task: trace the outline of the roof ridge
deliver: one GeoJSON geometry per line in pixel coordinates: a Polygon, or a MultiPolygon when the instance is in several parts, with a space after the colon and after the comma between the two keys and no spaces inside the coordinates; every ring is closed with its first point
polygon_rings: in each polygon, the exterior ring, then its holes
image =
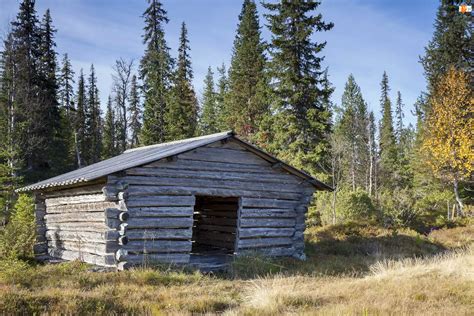
{"type": "Polygon", "coordinates": [[[231,136],[235,134],[232,130],[228,130],[228,131],[211,134],[192,138],[188,138],[162,143],[161,143],[145,146],[129,149],[123,152],[124,153],[128,153],[137,151],[145,149],[156,148],[157,148],[168,145],[172,145],[189,142],[194,141],[201,140],[218,136],[222,136],[227,135],[231,136]]]}

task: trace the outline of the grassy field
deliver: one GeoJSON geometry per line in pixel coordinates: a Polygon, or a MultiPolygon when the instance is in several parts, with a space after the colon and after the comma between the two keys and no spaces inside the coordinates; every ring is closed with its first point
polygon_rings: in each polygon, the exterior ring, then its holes
{"type": "Polygon", "coordinates": [[[89,266],[76,262],[62,264],[39,266],[23,261],[0,261],[0,313],[77,313],[81,314],[100,313],[121,314],[125,313],[170,314],[223,313],[227,315],[322,314],[341,314],[374,315],[380,314],[455,315],[469,315],[474,309],[474,225],[436,231],[427,236],[419,235],[412,231],[394,232],[368,225],[351,224],[342,226],[309,229],[307,233],[307,248],[308,260],[302,262],[290,259],[280,260],[269,260],[257,257],[240,258],[229,273],[220,275],[204,275],[194,271],[187,271],[169,267],[160,267],[153,269],[139,269],[122,272],[92,272],[89,266]]]}

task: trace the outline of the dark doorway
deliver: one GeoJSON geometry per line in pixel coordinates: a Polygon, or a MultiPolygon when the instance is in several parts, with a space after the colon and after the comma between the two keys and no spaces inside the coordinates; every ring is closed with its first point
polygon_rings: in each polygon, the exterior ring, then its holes
{"type": "Polygon", "coordinates": [[[235,250],[239,202],[237,197],[224,197],[196,196],[196,202],[194,210],[193,236],[192,239],[193,243],[192,250],[193,254],[207,255],[218,254],[233,254],[235,250]]]}

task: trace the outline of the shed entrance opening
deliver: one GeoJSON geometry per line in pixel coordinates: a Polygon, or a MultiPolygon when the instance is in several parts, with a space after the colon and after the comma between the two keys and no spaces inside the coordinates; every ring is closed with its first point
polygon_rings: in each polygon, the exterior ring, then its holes
{"type": "Polygon", "coordinates": [[[238,198],[234,197],[224,197],[196,196],[196,203],[194,209],[194,215],[192,244],[192,254],[199,255],[224,255],[233,254],[235,250],[238,212],[238,198]]]}

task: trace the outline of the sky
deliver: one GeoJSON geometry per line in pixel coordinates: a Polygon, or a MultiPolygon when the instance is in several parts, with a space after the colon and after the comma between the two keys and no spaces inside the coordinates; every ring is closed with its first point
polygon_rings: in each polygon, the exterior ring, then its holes
{"type": "MultiPolygon", "coordinates": [[[[347,77],[352,73],[360,87],[370,109],[380,118],[380,82],[384,71],[388,73],[392,100],[396,100],[396,92],[400,90],[405,107],[406,123],[414,123],[415,119],[411,113],[414,102],[426,85],[419,59],[432,36],[434,20],[438,4],[438,0],[323,0],[319,10],[326,22],[332,22],[336,25],[331,31],[314,34],[314,41],[328,41],[324,52],[324,67],[328,67],[330,80],[336,89],[331,100],[339,105],[347,77]]],[[[142,37],[144,25],[142,15],[148,3],[143,0],[36,0],[37,15],[42,16],[46,8],[50,9],[54,25],[58,31],[56,35],[57,50],[60,55],[68,53],[77,75],[82,67],[87,75],[92,62],[97,72],[99,89],[103,107],[111,90],[112,82],[112,68],[117,58],[134,59],[136,67],[144,51],[142,37]]],[[[203,80],[209,65],[215,69],[223,63],[229,66],[235,33],[243,0],[162,0],[170,21],[165,27],[166,38],[172,53],[176,57],[181,22],[187,22],[194,74],[194,86],[200,96],[203,89],[203,80]]],[[[4,37],[9,29],[9,24],[16,16],[20,0],[0,0],[0,37],[4,37]]],[[[265,27],[264,9],[258,4],[263,39],[269,40],[271,35],[265,27]]]]}

